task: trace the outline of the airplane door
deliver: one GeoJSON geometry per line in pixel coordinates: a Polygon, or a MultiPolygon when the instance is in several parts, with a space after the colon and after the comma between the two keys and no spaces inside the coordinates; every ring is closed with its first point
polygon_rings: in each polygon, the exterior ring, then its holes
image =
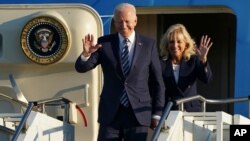
{"type": "MultiPolygon", "coordinates": [[[[13,98],[17,98],[8,78],[9,74],[13,74],[25,98],[29,101],[35,101],[49,98],[62,97],[66,98],[78,104],[85,113],[88,122],[88,126],[84,127],[82,117],[77,112],[77,123],[75,123],[75,140],[78,141],[82,140],[91,141],[97,140],[98,129],[97,116],[97,112],[99,100],[99,96],[102,85],[102,75],[101,68],[98,67],[86,73],[81,74],[76,72],[74,66],[75,61],[82,51],[82,38],[88,33],[92,33],[96,39],[103,34],[103,25],[99,14],[90,6],[82,4],[35,4],[7,5],[0,5],[0,89],[0,93],[9,96],[13,98]]],[[[10,109],[6,108],[3,110],[4,106],[0,107],[0,112],[20,112],[15,104],[13,104],[15,108],[11,107],[10,109]]],[[[61,110],[48,110],[47,114],[56,118],[61,116],[61,110]]],[[[5,103],[1,103],[1,96],[0,98],[0,105],[5,103]]]]}

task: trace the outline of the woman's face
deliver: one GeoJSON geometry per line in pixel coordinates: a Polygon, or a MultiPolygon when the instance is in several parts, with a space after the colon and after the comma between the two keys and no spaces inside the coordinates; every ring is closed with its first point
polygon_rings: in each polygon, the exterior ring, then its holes
{"type": "Polygon", "coordinates": [[[168,45],[168,50],[172,57],[181,59],[183,55],[184,51],[186,47],[186,45],[183,34],[177,34],[175,35],[174,35],[172,39],[169,40],[168,45]]]}

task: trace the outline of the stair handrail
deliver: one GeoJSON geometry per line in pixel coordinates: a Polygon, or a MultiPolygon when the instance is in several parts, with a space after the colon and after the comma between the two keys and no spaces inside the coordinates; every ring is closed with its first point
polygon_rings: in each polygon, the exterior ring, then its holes
{"type": "MultiPolygon", "coordinates": [[[[58,104],[64,104],[65,108],[64,107],[65,111],[65,114],[64,112],[65,117],[63,121],[65,122],[69,122],[69,102],[71,102],[67,99],[62,97],[55,97],[57,98],[46,99],[37,101],[29,102],[28,101],[28,105],[20,122],[11,140],[12,141],[17,141],[18,138],[21,132],[24,127],[25,123],[27,120],[31,112],[35,106],[37,106],[46,104],[59,105],[55,102],[63,102],[58,104]]],[[[42,110],[44,113],[44,109],[42,110]]],[[[45,107],[41,107],[43,108],[45,107]]]]}
{"type": "Polygon", "coordinates": [[[33,102],[29,102],[28,105],[28,106],[22,118],[21,119],[21,120],[11,140],[12,141],[17,141],[17,139],[19,136],[24,126],[26,121],[27,121],[28,117],[30,114],[32,110],[34,103],[33,102]]]}
{"type": "MultiPolygon", "coordinates": [[[[206,110],[206,103],[213,104],[223,104],[239,102],[243,102],[248,101],[248,113],[250,118],[250,95],[246,97],[238,97],[234,98],[220,99],[221,100],[215,99],[207,99],[200,95],[196,95],[194,96],[188,97],[179,99],[174,102],[176,103],[174,104],[179,105],[179,109],[180,111],[184,111],[184,103],[189,102],[195,100],[200,100],[202,103],[202,111],[205,112],[206,110]]],[[[157,141],[158,138],[160,134],[160,132],[165,122],[165,121],[169,114],[173,105],[173,102],[171,101],[169,102],[168,102],[167,106],[164,107],[163,113],[157,126],[154,130],[154,132],[152,136],[151,141],[157,141]]]]}
{"type": "Polygon", "coordinates": [[[246,97],[238,97],[234,98],[220,99],[221,100],[215,99],[207,99],[200,95],[197,95],[189,97],[185,98],[182,98],[175,101],[177,106],[178,105],[179,105],[179,109],[180,111],[184,111],[184,103],[189,102],[195,100],[200,100],[202,103],[202,112],[206,112],[206,106],[207,102],[209,104],[226,104],[230,103],[243,102],[248,101],[248,117],[250,117],[250,95],[246,97]]]}
{"type": "Polygon", "coordinates": [[[15,103],[20,105],[21,106],[27,107],[28,105],[28,104],[24,102],[14,98],[1,93],[0,92],[0,97],[2,97],[9,100],[13,101],[15,103]]]}
{"type": "Polygon", "coordinates": [[[63,105],[64,107],[64,116],[63,121],[67,123],[69,123],[69,104],[71,101],[65,98],[61,97],[54,97],[56,98],[51,98],[40,100],[35,102],[35,106],[36,104],[37,106],[42,108],[41,111],[43,113],[45,113],[45,110],[44,105],[50,106],[54,106],[63,105]]]}
{"type": "Polygon", "coordinates": [[[154,132],[152,136],[151,141],[157,141],[158,138],[160,134],[161,129],[163,126],[165,122],[165,118],[166,120],[168,116],[173,105],[173,102],[171,101],[169,102],[168,102],[167,106],[164,107],[163,113],[159,121],[159,122],[154,130],[154,132]]]}

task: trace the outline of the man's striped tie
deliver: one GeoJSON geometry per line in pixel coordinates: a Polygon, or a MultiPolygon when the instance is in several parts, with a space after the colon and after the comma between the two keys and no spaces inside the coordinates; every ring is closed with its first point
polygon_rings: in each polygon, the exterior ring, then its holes
{"type": "MultiPolygon", "coordinates": [[[[129,41],[127,38],[122,42],[124,43],[124,47],[122,49],[121,57],[122,69],[125,77],[127,77],[129,70],[130,65],[129,64],[129,56],[128,47],[129,41]]],[[[120,101],[123,106],[128,107],[129,105],[129,103],[126,90],[125,89],[124,87],[122,94],[122,96],[120,100],[120,101]]]]}

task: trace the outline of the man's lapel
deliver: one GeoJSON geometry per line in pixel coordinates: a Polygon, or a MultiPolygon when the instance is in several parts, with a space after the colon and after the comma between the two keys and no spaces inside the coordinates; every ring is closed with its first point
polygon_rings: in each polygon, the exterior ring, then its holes
{"type": "Polygon", "coordinates": [[[138,58],[139,58],[140,53],[143,46],[143,44],[141,40],[139,35],[137,33],[135,39],[134,54],[132,60],[130,72],[132,72],[135,65],[138,65],[136,63],[138,58]]]}
{"type": "MultiPolygon", "coordinates": [[[[121,58],[120,54],[119,39],[118,34],[119,33],[115,34],[116,35],[112,37],[115,38],[110,40],[113,41],[112,44],[112,50],[115,57],[115,61],[117,61],[116,66],[114,66],[117,70],[119,76],[125,77],[124,76],[122,71],[121,58]]],[[[115,65],[114,63],[113,65],[115,65]]]]}

